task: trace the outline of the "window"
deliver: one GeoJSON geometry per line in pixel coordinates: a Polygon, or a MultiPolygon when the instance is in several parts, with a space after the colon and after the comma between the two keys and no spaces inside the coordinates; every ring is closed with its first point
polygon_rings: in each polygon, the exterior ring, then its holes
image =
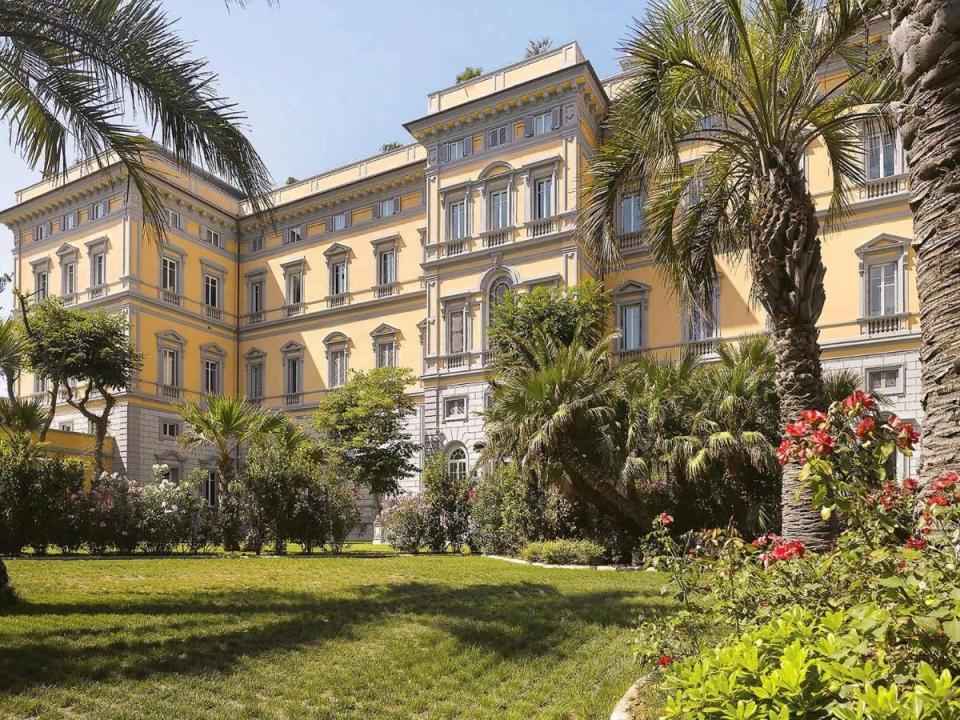
{"type": "Polygon", "coordinates": [[[163,257],[161,263],[161,290],[171,293],[179,293],[179,261],[168,257],[163,257]]]}
{"type": "Polygon", "coordinates": [[[459,160],[472,154],[472,137],[467,137],[444,143],[440,147],[440,162],[444,163],[459,160]]]}
{"type": "Polygon", "coordinates": [[[377,285],[389,285],[396,282],[396,253],[395,249],[391,248],[377,253],[377,285]]]}
{"type": "Polygon", "coordinates": [[[509,195],[508,190],[504,189],[491,193],[490,198],[490,230],[499,230],[509,227],[509,195]]]}
{"type": "Polygon", "coordinates": [[[260,322],[264,304],[264,279],[258,279],[250,282],[248,289],[250,322],[260,322]]]}
{"type": "Polygon", "coordinates": [[[543,178],[535,181],[534,186],[534,219],[539,220],[551,217],[553,213],[552,195],[553,191],[553,183],[552,178],[543,178]]]}
{"type": "Polygon", "coordinates": [[[329,229],[332,231],[337,231],[344,230],[347,226],[347,216],[346,212],[341,212],[330,217],[330,225],[329,229]]]}
{"type": "Polygon", "coordinates": [[[71,262],[67,262],[62,266],[63,278],[63,294],[68,296],[76,293],[76,263],[72,261],[71,262]]]}
{"type": "Polygon", "coordinates": [[[252,253],[258,252],[262,250],[264,245],[264,240],[262,236],[258,236],[250,238],[249,243],[249,251],[252,253]]]}
{"type": "Polygon", "coordinates": [[[209,308],[219,308],[220,300],[220,277],[209,274],[204,274],[204,290],[203,294],[204,304],[209,308]]]}
{"type": "Polygon", "coordinates": [[[620,221],[621,223],[621,233],[626,234],[632,234],[640,231],[642,222],[642,197],[638,194],[631,194],[622,198],[621,203],[620,221]]]}
{"type": "Polygon", "coordinates": [[[51,234],[51,228],[50,223],[42,223],[36,227],[34,236],[34,240],[38,242],[45,240],[49,238],[51,234]]]}
{"type": "Polygon", "coordinates": [[[869,181],[893,176],[899,172],[899,146],[895,130],[888,128],[875,127],[867,130],[866,137],[866,176],[869,181]]]}
{"type": "Polygon", "coordinates": [[[108,214],[109,206],[109,200],[102,200],[92,205],[90,213],[91,220],[96,220],[104,218],[108,214]]]}
{"type": "Polygon", "coordinates": [[[182,218],[179,213],[171,209],[166,209],[165,213],[167,225],[172,229],[182,229],[182,218]]]}
{"type": "Polygon", "coordinates": [[[508,140],[508,126],[504,125],[490,130],[487,133],[487,148],[492,148],[504,145],[508,140]]]}
{"type": "Polygon", "coordinates": [[[381,200],[374,204],[373,209],[373,218],[382,218],[397,214],[400,212],[400,197],[394,197],[386,200],[381,200]]]}
{"type": "Polygon", "coordinates": [[[180,424],[176,422],[161,422],[161,438],[166,439],[176,439],[180,434],[180,424]]]}
{"type": "Polygon", "coordinates": [[[303,239],[303,226],[298,226],[287,228],[284,237],[284,244],[288,244],[301,242],[303,239]]]}
{"type": "Polygon", "coordinates": [[[38,301],[48,297],[49,292],[48,279],[48,271],[37,271],[35,274],[35,290],[38,301]]]}
{"type": "Polygon", "coordinates": [[[621,350],[636,350],[642,347],[642,303],[623,304],[620,309],[621,350]]]}
{"type": "Polygon", "coordinates": [[[296,270],[286,274],[286,302],[288,306],[299,305],[303,303],[303,275],[302,270],[296,270]]]}
{"type": "Polygon", "coordinates": [[[459,354],[465,352],[465,309],[462,305],[449,311],[447,320],[448,330],[448,337],[447,350],[448,354],[459,354]]]}
{"type": "Polygon", "coordinates": [[[545,134],[560,127],[561,123],[561,108],[557,107],[549,111],[536,115],[529,119],[525,134],[528,136],[532,135],[537,136],[545,134]]]}
{"type": "Polygon", "coordinates": [[[251,399],[258,400],[264,398],[264,366],[263,362],[253,362],[248,365],[247,382],[247,396],[251,399]]]}
{"type": "Polygon", "coordinates": [[[218,489],[217,472],[212,470],[207,472],[203,480],[202,488],[203,498],[207,505],[212,508],[218,506],[218,489]]]}
{"type": "Polygon", "coordinates": [[[217,248],[221,248],[221,237],[220,232],[204,226],[202,234],[202,239],[207,243],[217,248]]]}
{"type": "Polygon", "coordinates": [[[491,309],[496,306],[511,289],[511,285],[507,279],[502,278],[497,280],[492,284],[489,295],[489,300],[491,309]]]}
{"type": "Polygon", "coordinates": [[[165,386],[174,388],[179,387],[180,381],[180,350],[166,347],[161,349],[161,384],[165,386]]]}
{"type": "Polygon", "coordinates": [[[334,262],[330,264],[330,295],[341,295],[347,293],[347,264],[345,259],[334,262]]]}
{"type": "Polygon", "coordinates": [[[34,383],[34,393],[42,393],[47,391],[47,378],[40,373],[35,374],[33,379],[34,383]]]}
{"type": "Polygon", "coordinates": [[[889,262],[868,265],[868,310],[871,317],[896,314],[897,310],[896,293],[896,278],[897,262],[889,262]]]}
{"type": "Polygon", "coordinates": [[[467,457],[466,450],[462,447],[457,447],[449,452],[447,466],[449,478],[453,482],[461,482],[465,480],[467,475],[467,457]]]}
{"type": "Polygon", "coordinates": [[[886,394],[897,394],[901,392],[900,387],[900,368],[895,367],[893,368],[880,368],[867,370],[866,375],[866,388],[868,392],[886,394]]]}
{"type": "Polygon", "coordinates": [[[73,432],[73,422],[61,422],[59,426],[60,431],[67,432],[73,432]]]}
{"type": "Polygon", "coordinates": [[[696,342],[716,338],[716,328],[715,315],[719,307],[719,288],[715,286],[710,301],[709,307],[704,307],[690,299],[684,304],[683,315],[685,341],[696,342]]]}
{"type": "Polygon", "coordinates": [[[105,259],[105,253],[101,251],[93,254],[91,259],[92,267],[91,284],[95,287],[106,284],[105,259]]]}
{"type": "Polygon", "coordinates": [[[77,210],[64,215],[61,222],[61,230],[71,230],[76,228],[78,224],[78,215],[77,210]]]}
{"type": "Polygon", "coordinates": [[[380,368],[387,367],[396,367],[395,344],[393,340],[377,342],[375,352],[376,367],[380,368]]]}
{"type": "Polygon", "coordinates": [[[221,366],[219,360],[205,359],[203,364],[204,392],[207,394],[219,394],[221,389],[220,386],[220,370],[221,366]]]}
{"type": "Polygon", "coordinates": [[[444,418],[447,420],[465,419],[467,415],[467,403],[465,397],[456,397],[454,398],[448,398],[444,400],[444,418]]]}
{"type": "Polygon", "coordinates": [[[298,394],[301,392],[302,384],[302,358],[299,356],[288,356],[285,361],[285,387],[287,396],[298,394]]]}
{"type": "Polygon", "coordinates": [[[466,201],[462,200],[450,204],[448,214],[448,240],[458,240],[467,237],[467,224],[466,201]]]}
{"type": "Polygon", "coordinates": [[[346,380],[346,350],[343,348],[329,350],[329,365],[328,369],[329,387],[333,388],[342,386],[346,380]]]}

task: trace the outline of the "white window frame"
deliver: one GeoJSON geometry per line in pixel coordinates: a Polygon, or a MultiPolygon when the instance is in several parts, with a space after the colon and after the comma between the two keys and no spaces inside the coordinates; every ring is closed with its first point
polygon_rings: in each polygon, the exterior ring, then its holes
{"type": "Polygon", "coordinates": [[[285,303],[289,306],[301,306],[304,302],[304,272],[301,264],[295,268],[285,271],[285,303]]]}
{"type": "Polygon", "coordinates": [[[446,456],[448,477],[452,481],[462,481],[468,476],[469,470],[469,456],[465,447],[461,444],[457,444],[447,450],[446,456]]]}
{"type": "Polygon", "coordinates": [[[220,358],[206,356],[202,361],[203,383],[203,393],[215,395],[222,394],[222,362],[220,358]]]}
{"type": "Polygon", "coordinates": [[[489,221],[489,230],[495,231],[509,228],[511,226],[510,219],[510,192],[509,188],[499,188],[490,192],[488,213],[489,221]]]}
{"type": "Polygon", "coordinates": [[[35,295],[38,300],[42,300],[49,297],[49,269],[35,269],[34,274],[34,281],[35,295]]]}
{"type": "Polygon", "coordinates": [[[464,197],[448,204],[447,215],[447,239],[450,241],[456,241],[465,239],[469,236],[468,221],[468,206],[467,199],[464,197]]]}
{"type": "Polygon", "coordinates": [[[866,310],[866,317],[875,318],[899,314],[900,300],[899,284],[898,279],[899,262],[894,259],[879,259],[865,264],[866,310]],[[878,299],[879,305],[878,311],[874,312],[873,304],[874,298],[874,287],[873,278],[876,270],[879,274],[880,283],[878,287],[880,294],[878,299]],[[889,283],[887,276],[888,270],[890,274],[889,283]],[[888,297],[892,292],[892,298],[888,297]]]}
{"type": "Polygon", "coordinates": [[[176,440],[180,433],[181,424],[179,422],[162,420],[160,423],[160,438],[163,440],[176,440]]]}
{"type": "Polygon", "coordinates": [[[903,156],[902,145],[899,131],[893,127],[886,127],[873,121],[864,125],[863,136],[863,147],[864,177],[867,182],[895,177],[903,172],[903,156]],[[877,174],[872,174],[872,156],[875,146],[877,153],[877,174]],[[875,138],[879,142],[874,146],[875,138]],[[888,163],[891,171],[887,172],[888,163]],[[889,138],[891,143],[884,142],[889,138]]]}
{"type": "Polygon", "coordinates": [[[203,274],[202,299],[204,306],[211,309],[220,310],[222,303],[222,289],[223,279],[221,275],[206,269],[203,274]],[[211,288],[213,288],[213,301],[211,304],[211,288]]]}
{"type": "Polygon", "coordinates": [[[341,387],[346,383],[347,371],[347,352],[346,347],[331,348],[328,352],[328,386],[330,389],[341,387]],[[336,366],[339,360],[339,368],[336,366]]]}
{"type": "Polygon", "coordinates": [[[165,387],[178,388],[182,388],[182,372],[183,348],[179,346],[174,346],[170,344],[162,344],[160,348],[159,359],[159,375],[158,380],[160,385],[165,387]]]}
{"type": "Polygon", "coordinates": [[[486,135],[487,143],[486,147],[489,149],[500,147],[506,144],[510,141],[509,129],[510,125],[506,124],[487,130],[486,135]]]}
{"type": "Polygon", "coordinates": [[[335,232],[344,230],[348,227],[347,218],[347,211],[342,211],[344,212],[337,213],[330,216],[330,221],[331,231],[335,232]]]}
{"type": "Polygon", "coordinates": [[[90,220],[93,221],[99,220],[105,218],[109,213],[109,199],[103,199],[91,205],[90,214],[90,220]]]}
{"type": "Polygon", "coordinates": [[[450,304],[445,307],[445,323],[446,327],[445,336],[445,350],[447,355],[459,355],[468,352],[468,334],[467,307],[466,303],[461,302],[459,303],[450,304]],[[455,349],[454,338],[454,319],[460,317],[460,331],[461,340],[459,349],[455,349]]]}
{"type": "Polygon", "coordinates": [[[540,136],[548,133],[553,130],[553,111],[552,110],[534,115],[532,119],[533,136],[540,136]]]}
{"type": "Polygon", "coordinates": [[[207,226],[203,226],[201,232],[203,241],[216,248],[222,248],[222,238],[220,232],[207,226]]]}
{"type": "Polygon", "coordinates": [[[254,358],[250,358],[247,363],[246,380],[246,388],[247,398],[251,400],[262,400],[265,396],[266,377],[265,372],[265,360],[263,356],[254,358]]]}
{"type": "Polygon", "coordinates": [[[62,293],[66,296],[71,296],[77,294],[77,289],[76,274],[77,264],[75,259],[63,261],[62,270],[62,293]]]}
{"type": "Polygon", "coordinates": [[[443,411],[444,421],[448,422],[453,421],[455,422],[467,420],[469,413],[468,397],[465,395],[450,396],[443,399],[443,411]],[[456,412],[455,408],[463,408],[456,412]]]}
{"type": "Polygon", "coordinates": [[[181,294],[181,262],[179,258],[170,257],[164,254],[161,258],[161,290],[172,293],[181,294]]]}
{"type": "Polygon", "coordinates": [[[715,286],[710,301],[710,309],[705,309],[697,306],[690,300],[684,301],[682,309],[682,325],[683,338],[685,342],[699,342],[719,338],[719,309],[720,305],[719,296],[719,282],[715,286]]]}
{"type": "Polygon", "coordinates": [[[283,244],[292,244],[302,242],[305,234],[305,229],[303,225],[297,225],[286,228],[284,232],[284,240],[283,244]]]}
{"type": "Polygon", "coordinates": [[[169,208],[165,208],[165,216],[166,222],[169,228],[179,230],[183,230],[183,222],[182,215],[177,211],[169,208]]]}
{"type": "Polygon", "coordinates": [[[397,281],[397,253],[395,245],[376,250],[376,263],[377,285],[382,286],[395,284],[397,281]]]}
{"type": "Polygon", "coordinates": [[[616,326],[620,334],[617,345],[620,352],[634,352],[648,348],[649,310],[649,286],[633,281],[629,281],[613,292],[616,326]],[[637,317],[639,325],[635,333],[628,333],[627,322],[627,313],[639,312],[637,317]]]}
{"type": "Polygon", "coordinates": [[[644,197],[639,193],[635,192],[622,196],[620,204],[620,211],[619,215],[620,233],[624,235],[634,234],[641,231],[643,226],[643,211],[644,197]]]}
{"type": "Polygon", "coordinates": [[[887,395],[903,395],[905,391],[905,369],[903,365],[885,365],[868,367],[864,369],[864,388],[869,392],[877,392],[887,395]],[[884,382],[882,387],[878,388],[871,388],[871,377],[880,373],[887,374],[892,373],[896,373],[893,385],[888,385],[884,382]]]}
{"type": "Polygon", "coordinates": [[[63,215],[61,219],[61,231],[69,231],[75,229],[79,224],[79,212],[75,210],[63,215]]]}
{"type": "Polygon", "coordinates": [[[548,219],[554,216],[555,212],[554,205],[554,193],[555,185],[553,176],[546,176],[533,179],[533,219],[538,221],[548,219]]]}
{"type": "Polygon", "coordinates": [[[348,265],[346,255],[330,261],[330,296],[336,296],[343,295],[348,292],[348,287],[347,283],[348,277],[348,265]]]}
{"type": "Polygon", "coordinates": [[[375,341],[375,366],[378,368],[391,367],[397,367],[396,352],[396,341],[392,339],[383,339],[375,341]]]}

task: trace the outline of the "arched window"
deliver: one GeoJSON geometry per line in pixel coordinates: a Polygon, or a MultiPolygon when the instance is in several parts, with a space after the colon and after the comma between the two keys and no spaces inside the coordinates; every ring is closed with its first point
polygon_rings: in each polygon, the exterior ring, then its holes
{"type": "Polygon", "coordinates": [[[497,280],[492,284],[489,295],[490,307],[493,308],[501,301],[507,292],[511,290],[511,286],[509,282],[505,277],[497,280]]]}
{"type": "Polygon", "coordinates": [[[448,475],[450,480],[456,482],[465,480],[467,475],[467,457],[466,450],[462,447],[457,447],[449,452],[447,462],[448,475]]]}

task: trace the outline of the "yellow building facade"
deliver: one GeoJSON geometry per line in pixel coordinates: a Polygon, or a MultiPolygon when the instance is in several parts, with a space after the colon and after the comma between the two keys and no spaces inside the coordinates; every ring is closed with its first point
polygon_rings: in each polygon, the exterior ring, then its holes
{"type": "MultiPolygon", "coordinates": [[[[209,459],[184,456],[174,440],[181,429],[174,404],[210,393],[237,393],[305,420],[324,393],[344,382],[350,372],[386,365],[409,366],[416,374],[417,413],[410,421],[410,432],[428,451],[444,451],[454,472],[471,470],[483,432],[481,413],[487,400],[490,353],[487,331],[491,308],[505,291],[543,286],[566,287],[598,275],[585,259],[575,236],[578,206],[591,157],[601,141],[603,118],[625,75],[600,81],[575,42],[429,95],[427,114],[404,125],[413,142],[275,190],[273,224],[263,225],[237,191],[203,172],[183,173],[172,162],[158,158],[170,229],[163,244],[145,236],[141,207],[117,166],[77,166],[59,183],[43,182],[17,192],[16,204],[0,215],[15,236],[15,282],[24,292],[60,296],[72,306],[123,311],[146,362],[136,384],[114,411],[111,427],[122,466],[134,479],[150,478],[150,465],[166,462],[180,478],[193,466],[210,467],[209,459]]],[[[887,393],[899,415],[921,423],[916,296],[913,279],[912,226],[901,150],[895,137],[864,136],[868,183],[851,189],[852,213],[842,228],[824,234],[827,300],[820,327],[825,366],[857,371],[866,387],[887,393]]],[[[750,301],[748,269],[721,262],[721,283],[711,312],[693,312],[675,297],[640,243],[639,198],[624,197],[617,220],[627,268],[602,280],[614,299],[619,356],[693,348],[709,360],[718,341],[765,329],[764,313],[750,301]]],[[[820,148],[812,147],[806,162],[810,189],[824,212],[831,183],[820,148]]],[[[65,430],[87,429],[72,408],[60,406],[53,427],[65,430]]],[[[18,382],[21,396],[43,392],[42,380],[26,374],[18,382]]],[[[420,486],[416,477],[404,481],[410,491],[420,486]]]]}

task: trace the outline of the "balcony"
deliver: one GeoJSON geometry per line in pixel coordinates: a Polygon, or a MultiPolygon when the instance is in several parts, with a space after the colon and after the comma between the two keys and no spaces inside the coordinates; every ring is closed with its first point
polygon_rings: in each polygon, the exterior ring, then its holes
{"type": "Polygon", "coordinates": [[[303,393],[289,393],[284,396],[284,404],[289,407],[292,406],[300,406],[303,402],[303,393]]]}
{"type": "Polygon", "coordinates": [[[327,308],[338,308],[347,305],[349,296],[345,293],[328,296],[327,301],[327,308]]]}
{"type": "Polygon", "coordinates": [[[373,287],[373,294],[375,299],[390,297],[398,293],[398,287],[396,283],[385,283],[373,287]]]}
{"type": "Polygon", "coordinates": [[[249,313],[247,317],[247,321],[248,325],[253,325],[260,324],[263,320],[263,312],[259,311],[254,311],[249,313]]]}
{"type": "Polygon", "coordinates": [[[293,303],[285,305],[285,313],[286,317],[294,317],[303,314],[304,310],[304,303],[293,303]]]}
{"type": "Polygon", "coordinates": [[[713,337],[696,340],[689,340],[687,343],[689,350],[692,354],[699,357],[711,356],[717,354],[717,347],[721,338],[713,337]]]}
{"type": "Polygon", "coordinates": [[[204,313],[207,317],[218,321],[222,319],[222,310],[216,307],[208,305],[204,305],[204,313]]]}
{"type": "Polygon", "coordinates": [[[619,235],[619,247],[622,252],[635,252],[644,250],[646,246],[642,232],[638,231],[638,232],[626,233],[619,235]]]}
{"type": "Polygon", "coordinates": [[[511,243],[513,240],[514,228],[508,227],[484,232],[480,235],[483,247],[488,248],[497,247],[511,243]]]}
{"type": "Polygon", "coordinates": [[[880,178],[868,180],[860,187],[860,199],[863,200],[873,199],[895,195],[906,192],[909,187],[909,176],[906,172],[901,174],[880,178]]]}
{"type": "Polygon", "coordinates": [[[527,238],[539,238],[559,231],[559,218],[556,216],[553,217],[535,220],[525,224],[527,238]]]}
{"type": "Polygon", "coordinates": [[[159,385],[159,392],[160,396],[169,399],[179,400],[183,391],[180,387],[169,385],[159,385]]]}
{"type": "Polygon", "coordinates": [[[909,314],[901,313],[872,317],[860,318],[859,321],[861,335],[873,336],[891,334],[902,332],[908,330],[908,324],[909,314]]]}
{"type": "Polygon", "coordinates": [[[464,254],[470,250],[470,244],[468,239],[463,238],[453,240],[449,240],[443,243],[443,257],[449,257],[464,254]]]}
{"type": "Polygon", "coordinates": [[[182,303],[182,298],[180,294],[174,291],[164,289],[161,296],[162,300],[166,303],[180,307],[182,303]]]}
{"type": "Polygon", "coordinates": [[[105,296],[107,291],[106,285],[99,285],[88,289],[88,298],[91,300],[97,299],[105,296]]]}
{"type": "Polygon", "coordinates": [[[77,297],[76,293],[67,293],[62,296],[62,299],[65,306],[69,306],[74,305],[77,301],[77,297]]]}

